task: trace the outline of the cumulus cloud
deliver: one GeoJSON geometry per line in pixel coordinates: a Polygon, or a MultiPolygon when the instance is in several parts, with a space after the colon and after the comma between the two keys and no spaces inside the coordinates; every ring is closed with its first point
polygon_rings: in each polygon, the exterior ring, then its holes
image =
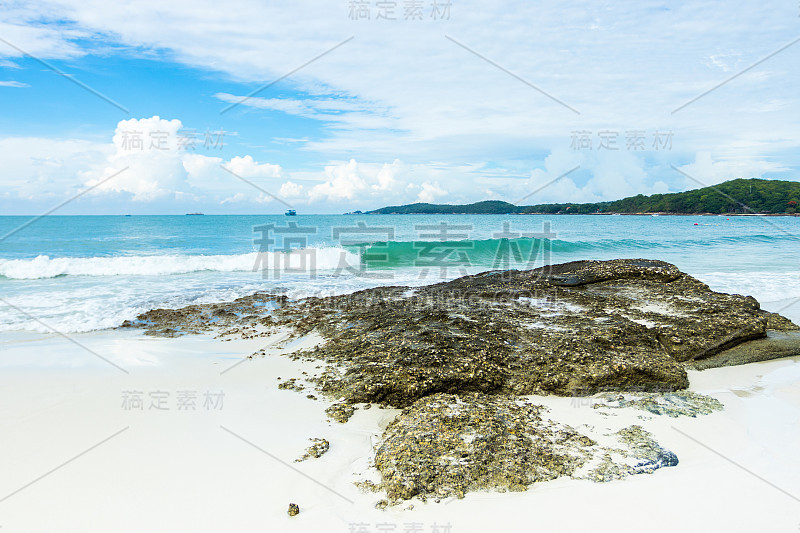
{"type": "Polygon", "coordinates": [[[267,163],[260,164],[254,160],[252,156],[246,155],[245,157],[237,156],[231,159],[225,166],[232,172],[240,176],[247,178],[254,178],[258,177],[265,178],[280,178],[283,174],[281,166],[267,163]]]}
{"type": "Polygon", "coordinates": [[[326,166],[324,172],[326,180],[322,183],[313,187],[309,193],[310,199],[313,201],[324,199],[335,201],[346,200],[352,200],[360,193],[366,190],[368,187],[363,171],[355,160],[351,159],[348,163],[337,165],[326,166]]]}
{"type": "MultiPolygon", "coordinates": [[[[674,114],[669,113],[795,38],[796,5],[766,10],[756,5],[720,10],[718,3],[705,1],[655,6],[649,3],[597,5],[587,0],[579,0],[567,6],[511,0],[498,10],[473,0],[453,4],[451,21],[365,23],[347,20],[346,5],[306,0],[272,5],[254,0],[233,0],[223,15],[213,0],[140,1],[135,10],[105,0],[6,2],[0,35],[42,59],[74,58],[112,46],[131,54],[146,53],[212,72],[230,80],[263,84],[294,72],[268,93],[249,99],[236,111],[255,121],[281,113],[283,119],[303,124],[287,142],[299,162],[302,172],[278,167],[255,153],[226,160],[208,155],[141,150],[137,155],[123,152],[115,140],[111,155],[89,155],[95,149],[74,147],[88,184],[97,182],[122,165],[131,169],[99,189],[103,192],[131,196],[142,202],[201,192],[232,205],[260,197],[230,175],[220,179],[220,164],[282,195],[317,204],[355,202],[371,205],[422,200],[468,202],[486,197],[518,200],[579,163],[581,169],[539,191],[528,202],[589,201],[699,186],[670,168],[670,163],[709,183],[740,176],[757,176],[799,168],[797,117],[789,111],[800,105],[796,86],[800,73],[790,65],[796,48],[787,49],[674,114]],[[650,133],[657,128],[675,129],[675,151],[668,154],[573,153],[561,148],[572,130],[645,129],[650,133]],[[444,38],[445,33],[579,111],[580,115],[444,38]],[[328,49],[331,53],[298,72],[294,70],[328,49]],[[333,50],[349,34],[349,22],[358,37],[333,50]],[[324,169],[310,167],[309,161],[329,162],[324,169]],[[59,24],[47,24],[43,13],[59,24]]],[[[19,174],[6,170],[7,181],[16,185],[15,176],[50,176],[81,168],[79,164],[42,156],[19,174]]],[[[250,88],[238,87],[211,97],[221,106],[239,101],[250,88]]],[[[0,65],[14,65],[19,51],[0,49],[0,65]]]]}
{"type": "Polygon", "coordinates": [[[123,120],[118,123],[113,137],[114,153],[108,159],[101,171],[97,169],[86,172],[86,186],[95,186],[95,194],[109,191],[132,193],[134,201],[151,201],[185,189],[188,175],[182,160],[183,155],[179,149],[179,132],[182,128],[181,120],[166,120],[154,115],[150,118],[123,120]],[[122,169],[127,169],[115,178],[105,181],[106,177],[116,173],[122,169]]]}
{"type": "Polygon", "coordinates": [[[695,155],[695,160],[691,163],[678,167],[682,171],[692,178],[686,177],[686,188],[695,188],[707,185],[714,185],[728,180],[740,178],[758,178],[767,173],[790,170],[777,162],[757,159],[724,159],[714,160],[710,152],[700,152],[695,155]]]}
{"type": "Polygon", "coordinates": [[[207,203],[218,197],[220,203],[235,203],[248,201],[259,203],[271,201],[271,197],[230,176],[224,175],[223,166],[241,178],[282,178],[283,172],[279,165],[258,162],[251,155],[237,156],[227,161],[220,157],[198,154],[187,150],[187,136],[181,120],[155,117],[124,120],[118,123],[113,138],[113,152],[102,164],[82,173],[87,186],[94,187],[93,194],[113,193],[129,193],[134,201],[147,202],[167,198],[178,198],[186,195],[201,196],[207,203]],[[122,169],[127,169],[109,181],[104,179],[122,169]]]}
{"type": "Polygon", "coordinates": [[[298,184],[291,181],[286,181],[288,182],[283,183],[279,191],[279,195],[280,197],[289,199],[298,198],[302,196],[304,188],[303,185],[298,184]]]}
{"type": "MultiPolygon", "coordinates": [[[[532,170],[529,180],[525,180],[523,189],[516,189],[522,204],[598,202],[617,199],[638,194],[650,194],[670,192],[670,186],[656,175],[647,171],[644,159],[632,152],[622,150],[610,151],[577,152],[564,148],[552,151],[544,160],[544,168],[532,170]]],[[[667,169],[667,174],[674,179],[677,174],[673,169],[667,169]]]]}
{"type": "MultiPolygon", "coordinates": [[[[305,179],[321,181],[307,190],[307,199],[310,204],[329,202],[358,201],[360,206],[373,206],[377,203],[384,204],[391,201],[414,201],[417,197],[434,198],[448,194],[436,183],[430,181],[430,177],[439,173],[432,165],[409,165],[398,159],[383,164],[363,163],[351,158],[349,162],[326,166],[320,177],[313,173],[304,175],[305,179]]],[[[295,188],[286,192],[298,192],[295,188]]]]}
{"type": "Polygon", "coordinates": [[[433,203],[437,198],[448,195],[447,191],[441,188],[438,183],[424,182],[421,186],[422,190],[418,194],[417,198],[418,202],[433,203]]]}

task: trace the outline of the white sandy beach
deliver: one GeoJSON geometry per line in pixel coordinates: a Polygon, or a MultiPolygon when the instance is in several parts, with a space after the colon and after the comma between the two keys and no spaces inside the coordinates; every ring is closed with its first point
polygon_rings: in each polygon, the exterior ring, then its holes
{"type": "Polygon", "coordinates": [[[326,402],[306,399],[306,391],[279,390],[277,378],[300,377],[305,365],[277,355],[280,350],[269,348],[267,356],[230,367],[270,341],[266,339],[223,341],[200,336],[161,340],[123,330],[75,335],[78,343],[127,370],[127,374],[61,336],[36,334],[4,334],[0,356],[0,526],[3,532],[100,531],[433,531],[458,533],[497,531],[796,531],[800,525],[800,374],[800,358],[690,373],[692,390],[714,396],[725,404],[725,411],[693,419],[652,416],[641,411],[592,409],[586,400],[553,397],[535,398],[551,408],[551,416],[593,436],[637,422],[654,434],[659,442],[679,456],[679,465],[605,484],[565,478],[534,485],[525,493],[469,493],[465,499],[402,505],[383,511],[373,508],[380,495],[361,493],[352,482],[376,476],[369,469],[371,447],[396,411],[378,409],[360,410],[344,425],[325,419],[326,402]],[[295,464],[313,436],[327,438],[332,446],[324,457],[295,464]],[[151,393],[166,392],[161,410],[151,408],[151,393]],[[132,390],[141,392],[142,409],[131,408],[132,390]],[[301,515],[289,517],[286,511],[290,501],[300,505],[301,515]]]}

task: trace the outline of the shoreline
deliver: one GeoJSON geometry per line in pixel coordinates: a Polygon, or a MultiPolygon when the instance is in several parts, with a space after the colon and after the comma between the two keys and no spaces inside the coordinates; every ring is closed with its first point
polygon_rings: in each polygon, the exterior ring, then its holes
{"type": "Polygon", "coordinates": [[[601,530],[637,531],[644,522],[653,531],[673,531],[687,523],[704,530],[751,531],[767,522],[778,530],[797,528],[799,510],[790,497],[714,453],[710,448],[791,494],[799,494],[800,465],[793,448],[800,438],[800,393],[793,384],[800,378],[800,357],[701,371],[690,371],[690,390],[722,400],[725,410],[697,418],[655,417],[634,409],[619,409],[605,416],[584,398],[531,396],[532,401],[550,408],[548,415],[583,430],[591,426],[598,432],[631,423],[641,424],[680,459],[678,466],[605,483],[564,478],[538,483],[521,493],[473,492],[459,498],[375,510],[378,495],[360,492],[352,482],[375,477],[368,460],[376,438],[399,410],[359,409],[347,425],[326,421],[323,403],[277,387],[278,379],[302,378],[309,365],[279,355],[279,349],[219,374],[265,340],[215,340],[203,335],[170,339],[149,338],[137,332],[109,331],[76,335],[78,342],[128,368],[130,375],[123,374],[64,339],[31,336],[3,354],[1,381],[4,475],[0,498],[125,427],[126,431],[0,503],[0,525],[9,530],[107,531],[257,529],[350,531],[351,524],[393,523],[400,532],[406,523],[452,525],[451,533],[510,529],[519,523],[521,511],[540,527],[569,531],[601,530]],[[133,388],[141,391],[191,389],[224,390],[224,408],[187,410],[126,410],[121,406],[122,392],[133,388]],[[330,440],[330,450],[324,457],[294,464],[313,436],[330,440]],[[301,515],[288,518],[285,507],[292,501],[300,505],[301,515]],[[42,361],[50,351],[61,353],[60,362],[42,361]],[[11,353],[19,364],[7,366],[11,353]],[[41,502],[47,502],[48,513],[40,512],[41,502]],[[663,513],[664,505],[681,512],[663,513]]]}
{"type": "MultiPolygon", "coordinates": [[[[254,530],[258,529],[347,531],[389,523],[399,532],[409,523],[422,524],[422,531],[473,532],[516,528],[523,515],[539,528],[563,531],[605,530],[638,531],[644,523],[656,531],[673,531],[687,523],[706,530],[750,531],[768,521],[786,530],[800,522],[790,508],[800,493],[800,463],[795,452],[800,436],[800,356],[685,372],[684,390],[646,394],[635,388],[626,392],[583,394],[579,388],[560,395],[493,393],[501,401],[532,404],[553,438],[578,434],[597,455],[585,465],[594,468],[604,453],[614,455],[611,471],[561,471],[558,477],[534,479],[523,492],[515,488],[412,495],[388,503],[385,485],[376,493],[363,488],[387,481],[378,457],[400,420],[423,428],[431,413],[418,419],[407,413],[435,394],[416,400],[414,386],[396,396],[401,410],[369,396],[353,397],[350,412],[339,418],[349,389],[325,389],[324,382],[344,375],[334,359],[309,356],[336,344],[304,314],[280,313],[269,319],[248,313],[282,300],[277,296],[254,296],[230,302],[147,314],[188,333],[179,337],[152,322],[152,330],[117,328],[62,337],[40,333],[0,332],[0,429],[6,437],[0,443],[5,475],[0,485],[0,527],[28,531],[254,530]],[[635,427],[648,436],[669,464],[636,463],[642,455],[626,455],[617,436],[635,427]],[[680,402],[694,393],[701,395],[698,409],[681,407],[680,402]],[[300,515],[287,515],[290,502],[299,505],[300,515]],[[324,451],[307,454],[324,441],[324,451]]],[[[606,282],[615,283],[613,306],[623,305],[625,316],[649,330],[658,316],[682,317],[668,306],[696,298],[685,311],[701,304],[705,289],[668,264],[640,259],[560,265],[546,282],[562,288],[560,308],[540,301],[552,323],[533,323],[551,332],[591,307],[591,302],[569,298],[598,298],[606,282]],[[663,295],[658,304],[626,305],[622,300],[625,285],[663,295]],[[662,285],[681,295],[676,301],[660,291],[662,285]],[[573,289],[586,282],[593,290],[573,289]]],[[[402,297],[473,280],[500,281],[480,276],[415,289],[402,297]]],[[[717,295],[733,307],[751,308],[746,298],[717,295]]],[[[471,410],[475,406],[466,389],[456,391],[471,410]]],[[[515,315],[519,328],[531,311],[520,308],[515,315]]],[[[612,364],[637,364],[621,355],[612,364]]],[[[685,336],[695,329],[672,330],[671,335],[685,336]]],[[[451,306],[451,312],[469,313],[468,307],[451,306]]],[[[434,334],[437,314],[425,326],[434,334]]],[[[467,361],[471,353],[459,350],[457,359],[467,361]]],[[[394,345],[388,337],[381,339],[385,350],[394,345]]],[[[488,367],[475,366],[490,381],[488,367]]],[[[370,388],[383,378],[366,380],[370,388]]]]}

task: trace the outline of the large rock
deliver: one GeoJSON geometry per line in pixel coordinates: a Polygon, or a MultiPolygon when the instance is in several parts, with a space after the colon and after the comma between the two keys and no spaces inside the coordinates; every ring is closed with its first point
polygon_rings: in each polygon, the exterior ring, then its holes
{"type": "MultiPolygon", "coordinates": [[[[194,305],[180,310],[153,310],[126,325],[147,327],[148,333],[167,336],[206,331],[246,338],[271,335],[281,328],[298,337],[315,330],[326,341],[312,350],[293,352],[292,357],[316,360],[324,370],[307,380],[336,401],[326,412],[332,419],[345,423],[360,401],[405,408],[387,428],[374,458],[382,479],[378,486],[393,504],[414,497],[460,497],[472,489],[525,490],[531,483],[567,476],[603,481],[677,465],[678,458],[635,424],[613,433],[614,444],[603,446],[572,428],[546,418],[544,409],[519,395],[541,394],[586,395],[609,390],[616,394],[598,396],[596,408],[638,408],[655,415],[680,416],[707,414],[723,407],[716,400],[687,392],[669,393],[688,386],[686,368],[705,368],[800,354],[799,328],[783,317],[762,311],[753,297],[717,293],[669,263],[645,260],[578,261],[529,271],[494,271],[415,289],[404,287],[375,288],[348,295],[291,302],[281,295],[257,294],[225,304],[194,305]]],[[[302,389],[293,381],[284,388],[302,389]]]]}
{"type": "Polygon", "coordinates": [[[376,288],[340,297],[305,300],[295,307],[282,309],[282,314],[322,333],[329,341],[308,355],[325,360],[333,365],[317,382],[324,391],[352,402],[381,402],[402,408],[433,393],[481,392],[486,393],[584,395],[604,390],[671,391],[687,387],[686,363],[707,359],[751,339],[765,338],[770,320],[787,328],[796,327],[784,319],[763,312],[753,297],[717,293],[666,262],[641,260],[579,261],[530,271],[489,272],[412,290],[405,287],[376,288]]]}
{"type": "Polygon", "coordinates": [[[247,337],[269,334],[270,328],[289,327],[296,336],[316,330],[326,338],[324,345],[298,355],[326,361],[327,372],[315,378],[317,387],[328,395],[352,403],[379,403],[405,408],[421,398],[436,393],[464,393],[588,395],[600,391],[673,391],[689,386],[685,367],[704,368],[800,354],[800,340],[790,332],[798,327],[783,317],[762,311],[753,297],[718,293],[666,262],[639,259],[604,261],[578,261],[527,271],[493,271],[415,289],[404,287],[379,287],[348,295],[291,302],[281,296],[258,294],[224,304],[196,305],[175,311],[155,310],[140,316],[138,323],[156,333],[169,334],[215,329],[247,337]],[[767,330],[781,330],[785,334],[776,346],[767,330]]]}

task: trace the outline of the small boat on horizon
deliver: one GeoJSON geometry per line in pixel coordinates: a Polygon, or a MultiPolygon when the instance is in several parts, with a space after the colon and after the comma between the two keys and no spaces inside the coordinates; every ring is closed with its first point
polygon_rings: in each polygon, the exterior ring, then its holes
{"type": "Polygon", "coordinates": [[[192,213],[188,213],[185,215],[190,216],[201,216],[205,214],[198,212],[194,212],[192,213]]]}
{"type": "Polygon", "coordinates": [[[297,216],[296,210],[292,209],[290,209],[285,212],[285,216],[297,216]]]}

